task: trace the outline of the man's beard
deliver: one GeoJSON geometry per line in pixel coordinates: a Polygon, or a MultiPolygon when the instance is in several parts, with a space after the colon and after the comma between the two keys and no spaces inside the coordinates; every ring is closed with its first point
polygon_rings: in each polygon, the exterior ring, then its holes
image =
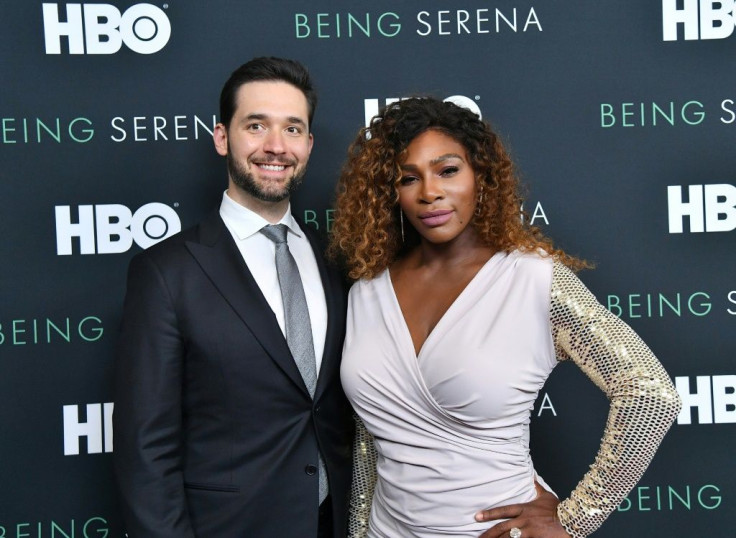
{"type": "Polygon", "coordinates": [[[256,181],[252,173],[248,172],[240,163],[236,162],[229,152],[226,157],[229,175],[233,182],[247,193],[260,201],[269,202],[279,202],[288,198],[296,189],[301,183],[306,171],[306,166],[300,169],[296,168],[295,163],[289,162],[288,164],[294,166],[294,173],[283,188],[279,191],[271,192],[264,190],[256,181]]]}

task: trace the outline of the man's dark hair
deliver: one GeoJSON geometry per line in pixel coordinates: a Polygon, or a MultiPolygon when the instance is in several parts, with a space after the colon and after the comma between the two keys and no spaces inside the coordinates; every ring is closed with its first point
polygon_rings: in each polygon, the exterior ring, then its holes
{"type": "Polygon", "coordinates": [[[220,121],[228,128],[237,107],[236,96],[240,87],[247,83],[257,81],[280,81],[288,83],[299,89],[304,95],[307,101],[309,126],[311,130],[312,121],[317,102],[317,96],[307,69],[300,63],[294,60],[272,57],[260,57],[253,59],[236,69],[224,85],[220,97],[220,121]]]}

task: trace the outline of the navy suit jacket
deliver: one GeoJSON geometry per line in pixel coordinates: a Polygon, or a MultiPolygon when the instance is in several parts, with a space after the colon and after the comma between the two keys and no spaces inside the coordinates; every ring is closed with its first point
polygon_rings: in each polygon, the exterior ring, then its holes
{"type": "Polygon", "coordinates": [[[316,537],[318,517],[318,479],[315,469],[320,449],[326,464],[333,507],[335,538],[345,537],[351,471],[352,412],[340,385],[339,368],[345,325],[345,289],[341,277],[324,265],[316,238],[308,227],[301,225],[315,251],[326,296],[328,322],[325,346],[314,401],[309,395],[273,313],[244,262],[233,238],[216,211],[199,225],[178,234],[135,256],[130,264],[122,325],[115,368],[114,461],[125,524],[131,538],[260,538],[316,537]]]}

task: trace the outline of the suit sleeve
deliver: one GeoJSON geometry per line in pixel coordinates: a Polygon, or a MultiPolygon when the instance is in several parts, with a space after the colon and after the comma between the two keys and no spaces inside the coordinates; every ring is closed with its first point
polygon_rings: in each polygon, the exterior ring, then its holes
{"type": "Polygon", "coordinates": [[[144,253],[132,259],[128,272],[127,288],[115,367],[114,450],[113,461],[121,499],[121,507],[128,534],[132,538],[194,538],[183,486],[182,459],[182,388],[184,348],[171,295],[161,272],[152,259],[144,253]]]}
{"type": "Polygon", "coordinates": [[[557,355],[561,360],[570,359],[604,392],[610,401],[610,409],[600,449],[590,469],[569,496],[558,505],[557,514],[560,522],[571,537],[580,538],[591,535],[621,502],[640,479],[653,457],[657,448],[680,410],[681,401],[665,370],[651,351],[629,326],[602,306],[569,269],[556,262],[553,275],[551,319],[557,355]]]}

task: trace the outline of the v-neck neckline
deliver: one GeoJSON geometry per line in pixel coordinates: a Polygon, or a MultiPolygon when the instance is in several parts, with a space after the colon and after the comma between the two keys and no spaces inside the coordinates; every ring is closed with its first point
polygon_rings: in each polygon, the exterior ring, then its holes
{"type": "Polygon", "coordinates": [[[499,255],[507,253],[501,251],[493,254],[478,270],[468,282],[443,313],[428,334],[417,351],[405,316],[395,290],[389,268],[385,270],[387,283],[394,306],[401,320],[404,332],[407,339],[414,358],[418,361],[428,342],[438,330],[450,313],[461,300],[471,286],[472,287],[479,277],[499,255]]]}

